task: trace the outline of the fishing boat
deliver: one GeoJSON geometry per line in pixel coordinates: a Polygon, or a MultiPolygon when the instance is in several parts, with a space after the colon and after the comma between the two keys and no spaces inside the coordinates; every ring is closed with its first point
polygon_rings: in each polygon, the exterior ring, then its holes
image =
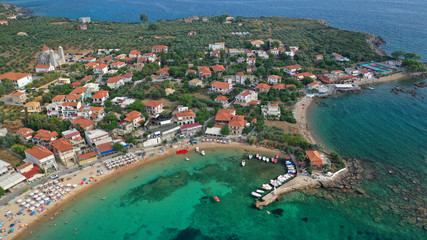
{"type": "Polygon", "coordinates": [[[246,161],[244,160],[242,160],[241,165],[244,167],[246,165],[246,161]]]}
{"type": "Polygon", "coordinates": [[[251,194],[256,197],[261,197],[262,195],[256,192],[252,192],[251,194]]]}
{"type": "Polygon", "coordinates": [[[256,154],[256,158],[259,159],[259,154],[256,154]]]}
{"type": "Polygon", "coordinates": [[[264,193],[264,191],[262,190],[257,189],[256,192],[259,193],[264,193]]]}
{"type": "Polygon", "coordinates": [[[375,89],[371,86],[368,86],[368,89],[373,90],[375,89]]]}
{"type": "Polygon", "coordinates": [[[106,198],[105,195],[102,199],[103,200],[107,199],[106,198]]]}
{"type": "Polygon", "coordinates": [[[266,161],[266,157],[262,157],[262,160],[265,161],[266,161]]]}
{"type": "Polygon", "coordinates": [[[269,158],[266,158],[266,162],[269,162],[269,158]]]}
{"type": "Polygon", "coordinates": [[[273,159],[272,161],[273,163],[277,163],[278,161],[277,157],[276,159],[273,159]]]}
{"type": "Polygon", "coordinates": [[[253,155],[249,155],[248,158],[251,159],[252,159],[253,155]]]}
{"type": "Polygon", "coordinates": [[[220,199],[216,196],[212,197],[218,202],[220,202],[220,199]]]}
{"type": "Polygon", "coordinates": [[[189,161],[190,160],[187,156],[186,159],[186,161],[189,161]]]}
{"type": "Polygon", "coordinates": [[[196,147],[195,151],[198,152],[199,152],[199,147],[196,147]]]}
{"type": "Polygon", "coordinates": [[[271,185],[267,184],[263,184],[262,187],[262,189],[267,190],[271,190],[272,189],[271,185]]]}
{"type": "Polygon", "coordinates": [[[201,152],[202,157],[203,156],[205,156],[205,151],[203,149],[201,152]]]}
{"type": "Polygon", "coordinates": [[[279,157],[278,153],[275,157],[277,160],[279,157]]]}

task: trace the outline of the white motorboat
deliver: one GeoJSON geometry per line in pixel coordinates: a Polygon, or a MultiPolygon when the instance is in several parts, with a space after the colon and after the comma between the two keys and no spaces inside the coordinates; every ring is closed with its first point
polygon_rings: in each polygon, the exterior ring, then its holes
{"type": "Polygon", "coordinates": [[[254,155],[249,155],[248,157],[250,160],[253,156],[254,155]]]}
{"type": "Polygon", "coordinates": [[[256,192],[252,192],[251,194],[256,197],[261,197],[262,195],[256,192]]]}
{"type": "Polygon", "coordinates": [[[246,161],[244,160],[242,160],[241,165],[244,167],[246,165],[246,161]]]}
{"type": "Polygon", "coordinates": [[[371,86],[368,86],[368,89],[373,90],[375,89],[371,86]]]}
{"type": "Polygon", "coordinates": [[[201,152],[202,157],[203,156],[205,156],[205,151],[203,149],[201,152]]]}
{"type": "Polygon", "coordinates": [[[264,193],[264,191],[262,190],[257,189],[256,192],[259,193],[264,193]]]}
{"type": "Polygon", "coordinates": [[[262,157],[262,160],[265,161],[266,161],[266,157],[262,157]]]}
{"type": "Polygon", "coordinates": [[[189,161],[190,160],[187,156],[186,159],[186,161],[189,161]]]}
{"type": "Polygon", "coordinates": [[[266,162],[269,162],[269,158],[266,158],[266,162]]]}
{"type": "Polygon", "coordinates": [[[195,151],[198,152],[199,152],[199,147],[196,147],[195,151]]]}
{"type": "Polygon", "coordinates": [[[271,190],[272,189],[271,185],[267,184],[263,184],[262,187],[262,189],[267,190],[271,190]]]}

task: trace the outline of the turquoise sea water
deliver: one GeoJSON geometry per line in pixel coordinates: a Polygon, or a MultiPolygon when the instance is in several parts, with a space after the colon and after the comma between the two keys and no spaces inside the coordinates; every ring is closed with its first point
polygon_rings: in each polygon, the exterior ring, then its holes
{"type": "Polygon", "coordinates": [[[261,211],[252,207],[254,200],[250,193],[267,180],[284,172],[283,166],[249,160],[244,168],[239,165],[244,152],[232,150],[207,151],[206,158],[196,154],[189,154],[191,161],[185,161],[181,155],[166,160],[166,165],[160,162],[132,171],[119,178],[112,179],[86,194],[77,201],[64,205],[65,211],[51,221],[45,220],[24,239],[150,239],[327,239],[422,239],[422,231],[416,231],[410,226],[396,228],[393,216],[387,213],[382,214],[382,221],[376,222],[370,211],[377,211],[370,206],[367,199],[358,195],[337,193],[332,195],[326,192],[304,194],[299,192],[288,194],[283,200],[272,205],[261,211]],[[217,196],[222,200],[216,203],[211,196],[217,196]],[[107,200],[100,200],[105,195],[107,200]],[[267,214],[266,210],[271,211],[271,215],[267,214]]]}

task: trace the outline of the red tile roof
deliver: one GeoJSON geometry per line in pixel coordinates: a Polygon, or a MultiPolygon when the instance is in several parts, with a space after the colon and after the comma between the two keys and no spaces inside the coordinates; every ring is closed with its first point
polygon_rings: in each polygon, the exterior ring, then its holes
{"type": "Polygon", "coordinates": [[[84,81],[89,81],[94,78],[92,77],[94,76],[89,75],[85,77],[81,80],[84,81]]]}
{"type": "Polygon", "coordinates": [[[125,117],[124,121],[130,122],[136,119],[140,118],[141,114],[140,112],[136,111],[132,111],[130,112],[127,114],[126,115],[126,119],[125,117]]]}
{"type": "Polygon", "coordinates": [[[93,68],[96,69],[104,69],[108,67],[108,65],[106,64],[101,64],[93,68]]]}
{"type": "Polygon", "coordinates": [[[25,163],[24,165],[28,163],[31,163],[28,165],[27,166],[31,165],[33,166],[32,169],[26,172],[21,172],[21,173],[26,179],[30,179],[34,177],[34,175],[39,174],[40,172],[40,167],[38,165],[34,164],[33,164],[30,162],[25,163]]]}
{"type": "Polygon", "coordinates": [[[48,130],[47,130],[42,129],[38,130],[36,135],[32,138],[35,139],[40,139],[46,142],[52,141],[51,140],[52,138],[56,138],[58,135],[59,134],[55,131],[52,132],[48,130]]]}
{"type": "Polygon", "coordinates": [[[273,84],[273,88],[278,89],[286,89],[286,85],[284,84],[273,84]]]}
{"type": "Polygon", "coordinates": [[[274,75],[270,75],[269,74],[268,79],[279,79],[279,80],[283,78],[280,76],[274,75]]]}
{"type": "Polygon", "coordinates": [[[79,158],[83,160],[86,159],[96,156],[95,152],[91,151],[93,152],[86,153],[81,155],[79,155],[79,158]]]}
{"type": "Polygon", "coordinates": [[[95,122],[91,120],[87,119],[78,119],[74,121],[73,124],[75,125],[79,124],[82,128],[86,128],[94,124],[95,122]]]}
{"type": "Polygon", "coordinates": [[[233,116],[234,116],[236,111],[233,109],[222,109],[218,111],[215,117],[215,121],[230,121],[233,116]]]}
{"type": "Polygon", "coordinates": [[[33,146],[33,148],[25,150],[25,152],[31,155],[40,160],[53,155],[53,153],[45,147],[43,146],[33,146]]]}
{"type": "Polygon", "coordinates": [[[18,80],[26,77],[32,74],[28,73],[18,73],[12,72],[8,72],[4,74],[0,74],[0,79],[8,79],[12,81],[14,80],[18,80]]]}
{"type": "Polygon", "coordinates": [[[97,92],[90,98],[93,99],[101,99],[107,96],[108,96],[109,91],[105,90],[101,90],[97,92]]]}
{"type": "Polygon", "coordinates": [[[317,151],[306,151],[306,154],[308,158],[312,163],[314,165],[322,165],[323,163],[323,159],[321,157],[319,152],[317,151]]]}
{"type": "Polygon", "coordinates": [[[62,101],[67,97],[64,95],[58,95],[53,98],[52,97],[52,101],[62,101]]]}
{"type": "Polygon", "coordinates": [[[219,96],[214,100],[219,101],[225,102],[229,100],[227,97],[223,96],[219,96]]]}
{"type": "Polygon", "coordinates": [[[191,110],[189,110],[183,112],[179,112],[174,115],[177,117],[186,117],[195,116],[195,112],[194,114],[193,110],[189,109],[191,110]]]}
{"type": "Polygon", "coordinates": [[[36,68],[41,69],[49,69],[50,67],[50,65],[35,65],[37,66],[34,68],[38,69],[36,68]]]}
{"type": "Polygon", "coordinates": [[[64,138],[60,138],[52,142],[51,145],[53,148],[60,152],[65,152],[73,150],[73,146],[72,145],[69,141],[64,138]]]}
{"type": "Polygon", "coordinates": [[[77,86],[81,85],[81,82],[77,82],[79,81],[71,83],[71,86],[77,87],[77,86]]]}
{"type": "Polygon", "coordinates": [[[161,105],[162,104],[164,103],[161,101],[156,100],[152,100],[148,102],[144,105],[152,107],[157,107],[161,105]]]}
{"type": "Polygon", "coordinates": [[[238,116],[233,116],[228,125],[231,126],[240,127],[244,127],[248,121],[244,120],[244,116],[240,115],[236,115],[238,116]]]}
{"type": "Polygon", "coordinates": [[[161,50],[168,49],[168,46],[162,45],[156,45],[151,48],[154,50],[161,50]]]}
{"type": "Polygon", "coordinates": [[[269,89],[272,87],[264,83],[259,83],[256,87],[256,89],[269,89]]]}
{"type": "Polygon", "coordinates": [[[32,135],[33,132],[34,134],[34,131],[32,129],[28,128],[20,128],[17,132],[17,134],[21,135],[25,138],[26,138],[32,135]]]}
{"type": "Polygon", "coordinates": [[[297,64],[295,65],[286,66],[285,68],[292,70],[296,70],[302,68],[302,66],[297,64]]]}
{"type": "Polygon", "coordinates": [[[196,127],[202,125],[199,123],[195,123],[191,124],[187,124],[180,127],[182,131],[183,130],[190,128],[196,127]]]}
{"type": "Polygon", "coordinates": [[[231,84],[223,82],[214,82],[211,86],[215,88],[222,89],[224,90],[229,88],[231,84]]]}
{"type": "Polygon", "coordinates": [[[218,71],[225,71],[226,70],[224,66],[222,65],[215,65],[210,67],[214,70],[213,71],[217,72],[218,71]]]}

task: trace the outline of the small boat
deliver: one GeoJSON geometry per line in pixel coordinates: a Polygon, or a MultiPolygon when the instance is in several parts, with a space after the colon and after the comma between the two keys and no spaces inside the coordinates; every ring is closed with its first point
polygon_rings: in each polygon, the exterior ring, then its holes
{"type": "Polygon", "coordinates": [[[246,161],[244,160],[242,160],[241,165],[244,167],[246,165],[246,161]]]}
{"type": "Polygon", "coordinates": [[[205,151],[203,149],[201,152],[202,157],[203,156],[205,156],[205,151]]]}
{"type": "Polygon", "coordinates": [[[107,199],[106,198],[105,195],[102,199],[103,200],[107,199]]]}
{"type": "Polygon", "coordinates": [[[266,158],[266,162],[269,162],[269,158],[266,158]]]}
{"type": "Polygon", "coordinates": [[[258,158],[260,157],[259,154],[256,154],[256,158],[260,159],[258,158]]]}
{"type": "Polygon", "coordinates": [[[271,185],[267,184],[263,184],[262,187],[262,189],[267,190],[267,191],[272,189],[271,185]]]}
{"type": "Polygon", "coordinates": [[[256,192],[259,193],[264,193],[264,191],[262,190],[257,189],[256,192]]]}
{"type": "Polygon", "coordinates": [[[220,199],[216,196],[212,197],[218,202],[220,202],[220,199]]]}
{"type": "Polygon", "coordinates": [[[256,192],[252,192],[251,194],[256,197],[261,197],[262,195],[256,192]]]}
{"type": "Polygon", "coordinates": [[[371,86],[368,86],[368,89],[373,90],[375,89],[371,86]]]}
{"type": "Polygon", "coordinates": [[[277,157],[276,159],[273,159],[272,161],[273,163],[277,163],[278,161],[277,157]]]}
{"type": "Polygon", "coordinates": [[[186,161],[189,161],[190,160],[187,156],[186,159],[186,161]]]}
{"type": "Polygon", "coordinates": [[[199,152],[199,147],[196,147],[195,151],[198,152],[199,152]]]}
{"type": "Polygon", "coordinates": [[[277,160],[279,157],[278,153],[275,157],[277,160]]]}
{"type": "Polygon", "coordinates": [[[262,157],[262,160],[265,161],[266,161],[266,157],[262,157]]]}
{"type": "Polygon", "coordinates": [[[248,157],[250,160],[253,156],[254,155],[249,155],[248,157]]]}

